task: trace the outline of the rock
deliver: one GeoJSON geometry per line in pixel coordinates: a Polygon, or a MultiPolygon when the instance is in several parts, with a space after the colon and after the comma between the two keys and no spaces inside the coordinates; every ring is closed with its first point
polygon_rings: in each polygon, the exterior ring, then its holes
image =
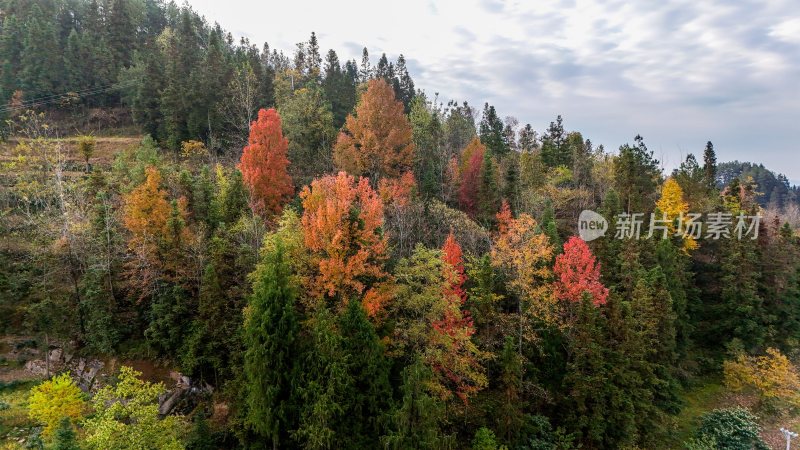
{"type": "Polygon", "coordinates": [[[188,413],[202,400],[213,392],[213,387],[206,382],[198,383],[193,383],[190,377],[183,375],[178,372],[171,372],[170,377],[177,382],[174,387],[159,397],[159,414],[162,416],[177,412],[184,413],[188,413]]]}
{"type": "Polygon", "coordinates": [[[189,390],[179,388],[172,391],[169,391],[160,397],[159,402],[159,413],[161,416],[165,416],[172,412],[177,404],[184,396],[189,390]]]}
{"type": "Polygon", "coordinates": [[[31,360],[25,363],[25,369],[29,372],[34,375],[41,376],[47,376],[47,364],[42,360],[31,360]]]}
{"type": "Polygon", "coordinates": [[[87,361],[80,357],[73,370],[73,376],[81,390],[88,393],[92,388],[99,372],[105,365],[103,362],[95,359],[87,361]]]}
{"type": "Polygon", "coordinates": [[[62,349],[58,348],[51,350],[48,355],[51,364],[56,365],[60,365],[62,361],[62,353],[63,355],[62,349]]]}

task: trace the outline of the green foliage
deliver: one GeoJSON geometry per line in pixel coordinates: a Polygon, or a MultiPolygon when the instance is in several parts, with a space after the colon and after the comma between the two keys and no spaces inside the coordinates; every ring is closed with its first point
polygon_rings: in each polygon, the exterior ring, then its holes
{"type": "Polygon", "coordinates": [[[630,213],[647,213],[652,211],[657,193],[656,187],[660,177],[659,162],[653,158],[653,152],[647,149],[642,137],[637,135],[633,146],[627,144],[620,147],[618,155],[614,161],[614,176],[615,188],[620,197],[620,202],[623,211],[630,213]]]}
{"type": "Polygon", "coordinates": [[[401,389],[402,398],[397,408],[392,414],[390,431],[382,440],[386,448],[394,449],[423,448],[446,448],[447,444],[452,442],[454,437],[444,434],[440,427],[444,412],[444,405],[435,398],[427,394],[425,384],[431,381],[432,372],[418,360],[403,369],[403,383],[401,389]]]}
{"type": "Polygon", "coordinates": [[[310,86],[293,91],[287,98],[278,99],[278,110],[280,114],[285,135],[289,141],[288,156],[292,163],[290,167],[290,173],[296,185],[302,186],[310,183],[313,178],[328,172],[332,169],[332,149],[336,136],[331,108],[324,96],[322,89],[314,86],[310,86]]]}
{"type": "Polygon", "coordinates": [[[153,449],[158,450],[178,450],[184,448],[183,437],[186,430],[186,425],[183,419],[177,416],[168,416],[160,418],[158,412],[158,397],[166,391],[161,383],[154,384],[140,380],[141,374],[129,367],[123,366],[120,370],[116,384],[104,387],[96,392],[92,400],[94,415],[84,421],[85,443],[88,449],[106,449],[113,448],[123,450],[153,449]]]}
{"type": "Polygon", "coordinates": [[[343,338],[341,343],[344,354],[349,357],[346,362],[346,368],[349,380],[344,397],[345,401],[343,406],[344,416],[341,429],[348,431],[342,438],[342,446],[348,448],[374,448],[380,445],[378,438],[382,433],[386,424],[385,416],[390,410],[392,398],[392,390],[389,381],[389,362],[385,356],[385,350],[373,326],[369,321],[361,302],[351,300],[339,321],[339,332],[343,338]]]}
{"type": "Polygon", "coordinates": [[[701,420],[701,424],[696,434],[695,448],[703,448],[702,445],[708,445],[712,442],[717,446],[713,448],[722,448],[734,450],[760,450],[769,448],[759,435],[760,428],[757,424],[757,418],[744,409],[739,407],[730,409],[716,409],[704,415],[701,420]]]}
{"type": "Polygon", "coordinates": [[[54,435],[52,450],[80,450],[77,440],[76,435],[71,422],[67,416],[61,419],[54,435]]]}
{"type": "Polygon", "coordinates": [[[485,427],[480,427],[475,433],[475,435],[472,441],[472,450],[498,450],[498,445],[494,433],[489,429],[485,427]]]}
{"type": "Polygon", "coordinates": [[[295,429],[298,418],[298,400],[295,385],[296,369],[298,321],[295,311],[295,288],[291,282],[289,268],[282,245],[279,241],[274,250],[268,252],[252,277],[254,287],[245,312],[244,339],[245,343],[244,366],[247,382],[247,425],[255,432],[276,446],[288,441],[288,430],[295,429]]]}

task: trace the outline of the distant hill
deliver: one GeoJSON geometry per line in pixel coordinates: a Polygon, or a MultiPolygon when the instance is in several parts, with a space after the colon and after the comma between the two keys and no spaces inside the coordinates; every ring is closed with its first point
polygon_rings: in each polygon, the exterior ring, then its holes
{"type": "Polygon", "coordinates": [[[765,208],[770,206],[782,208],[791,203],[800,204],[800,187],[791,184],[786,176],[769,170],[762,164],[756,164],[749,162],[732,161],[719,164],[717,174],[717,182],[720,189],[735,178],[745,179],[750,176],[757,185],[757,191],[761,194],[758,199],[759,203],[765,208]]]}

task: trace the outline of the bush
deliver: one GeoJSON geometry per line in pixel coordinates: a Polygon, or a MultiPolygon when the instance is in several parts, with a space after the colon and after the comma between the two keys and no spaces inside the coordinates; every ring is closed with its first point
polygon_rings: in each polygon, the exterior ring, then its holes
{"type": "Polygon", "coordinates": [[[482,427],[476,431],[474,438],[472,442],[472,450],[497,450],[498,448],[495,435],[491,430],[485,427],[482,427]]]}
{"type": "Polygon", "coordinates": [[[736,391],[746,390],[754,392],[758,397],[762,407],[774,411],[778,411],[800,407],[800,377],[794,365],[778,349],[770,348],[766,350],[766,355],[753,357],[740,353],[734,361],[725,361],[724,366],[725,384],[730,389],[736,391]]]}
{"type": "Polygon", "coordinates": [[[31,389],[29,401],[29,416],[34,420],[44,425],[43,435],[50,436],[61,420],[66,417],[73,419],[81,417],[85,408],[85,404],[82,391],[74,383],[68,373],[64,373],[40,384],[31,389]]]}
{"type": "MultiPolygon", "coordinates": [[[[716,448],[721,448],[729,450],[765,450],[769,448],[759,435],[760,428],[757,423],[757,418],[745,409],[737,407],[729,409],[716,409],[704,415],[701,420],[701,425],[696,434],[694,443],[711,442],[716,442],[716,448]]],[[[690,448],[705,448],[700,445],[690,448]]]]}

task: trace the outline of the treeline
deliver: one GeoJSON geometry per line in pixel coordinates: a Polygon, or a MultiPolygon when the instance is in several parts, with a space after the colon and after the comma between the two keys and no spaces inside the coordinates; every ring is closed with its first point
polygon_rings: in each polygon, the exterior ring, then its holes
{"type": "Polygon", "coordinates": [[[719,164],[718,186],[725,186],[736,177],[744,180],[751,178],[756,185],[757,192],[759,193],[758,199],[760,206],[773,210],[783,210],[800,206],[800,188],[791,184],[786,175],[776,173],[768,169],[762,164],[755,164],[746,162],[733,161],[719,164]]]}
{"type": "Polygon", "coordinates": [[[308,42],[299,44],[292,59],[265,43],[261,47],[245,38],[237,41],[217,24],[210,24],[188,6],[178,7],[174,1],[148,0],[56,0],[28,1],[4,0],[0,9],[0,71],[0,99],[5,113],[21,112],[30,107],[62,108],[129,106],[137,123],[165,147],[177,150],[183,140],[198,139],[205,141],[212,150],[221,152],[241,145],[258,108],[273,105],[289,92],[302,87],[310,90],[293,102],[296,110],[311,108],[325,109],[328,115],[316,116],[318,132],[326,132],[340,127],[356,102],[356,85],[374,76],[385,78],[393,87],[397,95],[407,106],[416,91],[402,54],[394,63],[382,54],[376,66],[372,66],[365,47],[361,62],[340,60],[332,49],[323,56],[313,32],[308,42]]]}

